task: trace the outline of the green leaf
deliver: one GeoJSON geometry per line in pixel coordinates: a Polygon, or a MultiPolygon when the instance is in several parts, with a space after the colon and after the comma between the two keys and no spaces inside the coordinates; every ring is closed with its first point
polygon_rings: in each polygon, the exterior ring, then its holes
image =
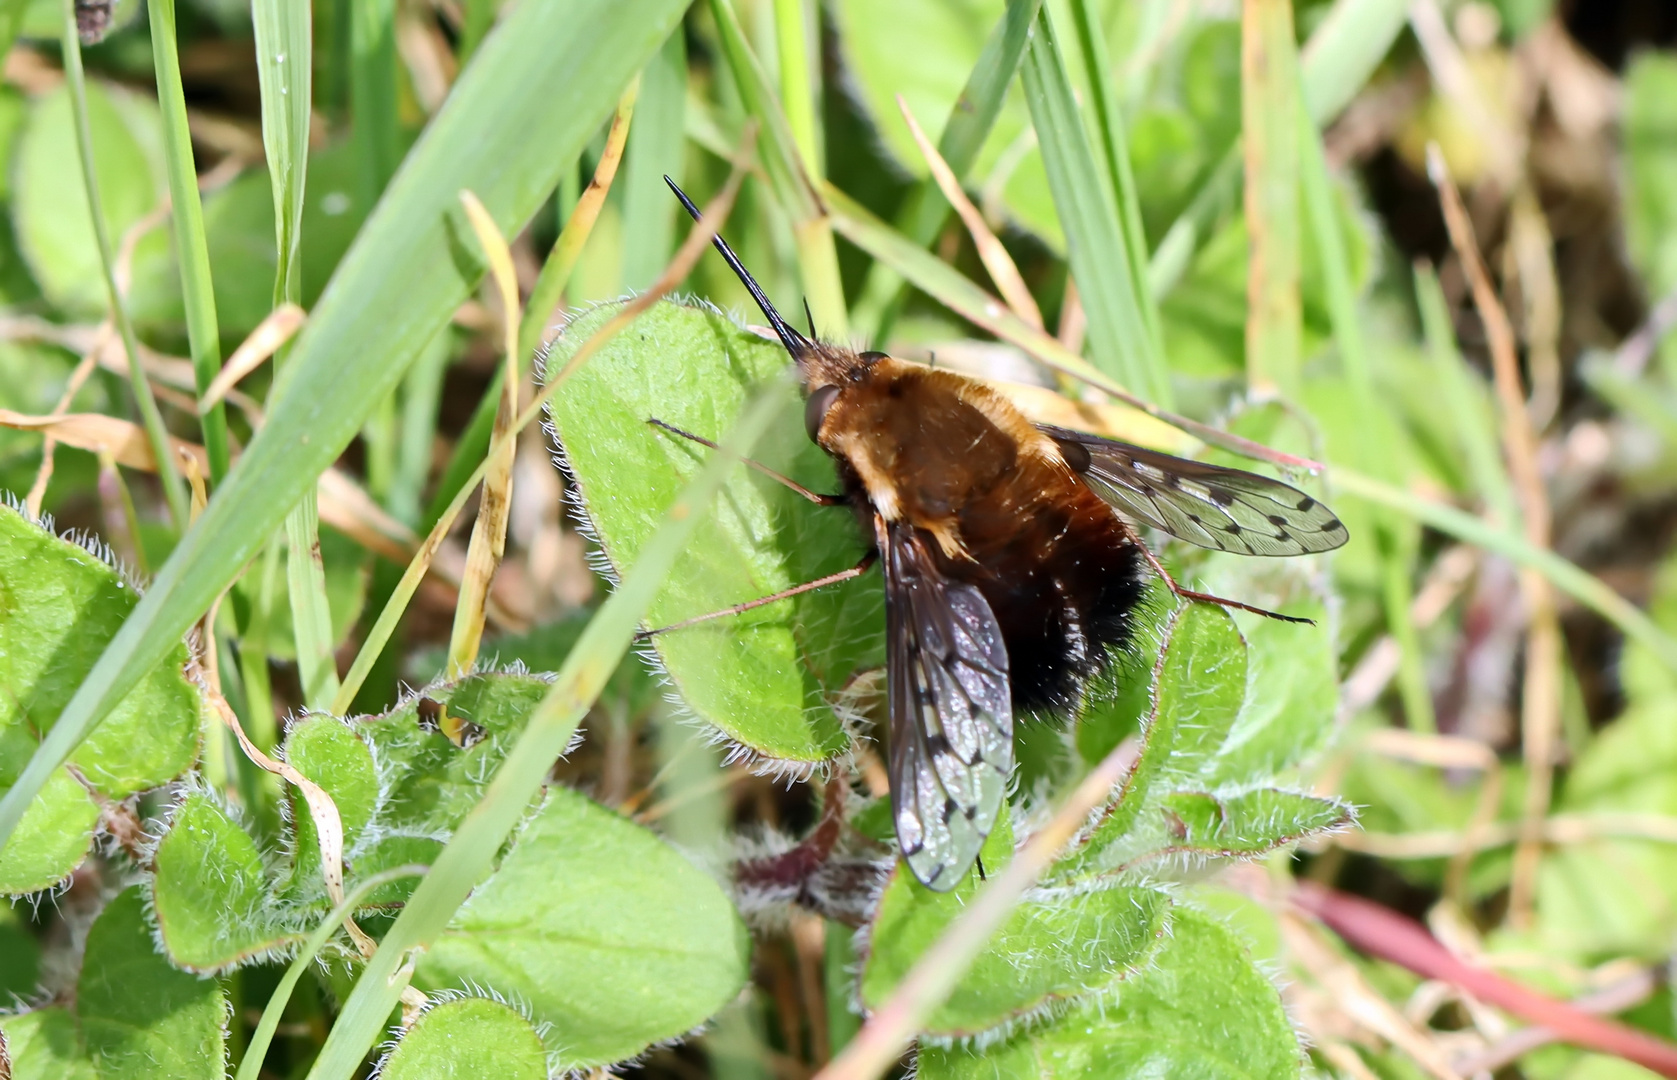
{"type": "Polygon", "coordinates": [[[102,1080],[81,1043],[74,1016],[67,1007],[53,1006],[18,1015],[0,1017],[0,1031],[4,1032],[10,1059],[12,1080],[102,1080]]]}
{"type": "Polygon", "coordinates": [[[517,1010],[501,1002],[479,997],[466,997],[444,1002],[426,1010],[379,1066],[377,1075],[386,1080],[449,1080],[466,1075],[521,1080],[547,1080],[546,1053],[539,1034],[517,1010]]]}
{"type": "Polygon", "coordinates": [[[1265,788],[1229,795],[1217,795],[1201,792],[1181,792],[1165,795],[1160,801],[1170,839],[1162,850],[1172,854],[1188,853],[1209,856],[1247,856],[1260,854],[1313,833],[1343,826],[1351,820],[1350,808],[1336,800],[1302,793],[1265,788]]]}
{"type": "MultiPolygon", "coordinates": [[[[731,426],[750,390],[787,366],[783,348],[740,329],[716,312],[661,302],[594,357],[553,402],[551,419],[604,554],[614,569],[633,564],[675,494],[713,452],[645,423],[654,417],[713,440],[731,426]]],[[[873,574],[747,613],[656,636],[651,645],[685,703],[701,719],[761,756],[800,763],[819,762],[844,750],[849,740],[832,708],[855,672],[882,665],[882,593],[873,574]]],[[[648,624],[659,627],[749,600],[855,565],[866,549],[858,530],[844,512],[814,505],[770,479],[741,469],[729,480],[713,514],[702,524],[648,612],[648,624]]],[[[762,462],[817,491],[837,490],[831,460],[802,433],[801,403],[788,388],[780,420],[757,452],[762,462]]],[[[616,310],[609,305],[581,318],[561,338],[547,364],[556,365],[616,310]]]]}
{"type": "Polygon", "coordinates": [[[162,941],[175,965],[198,972],[216,971],[262,956],[301,937],[303,931],[281,918],[270,892],[271,887],[257,843],[209,793],[189,792],[172,816],[168,830],[156,848],[151,886],[153,906],[162,941]]]}
{"type": "Polygon", "coordinates": [[[1299,1076],[1302,1054],[1275,987],[1257,970],[1240,941],[1219,923],[1196,911],[1178,911],[1167,940],[1150,965],[1126,984],[1114,1000],[1089,1005],[1041,1027],[1030,1028],[982,1051],[922,1046],[917,1074],[925,1080],[1106,1080],[1111,1077],[1167,1077],[1200,1080],[1293,1080],[1299,1076]]]}
{"type": "MultiPolygon", "coordinates": [[[[1015,909],[1004,926],[988,943],[954,993],[930,1016],[926,1033],[939,1037],[969,1037],[1018,1020],[1053,1004],[1110,992],[1150,957],[1166,930],[1170,904],[1166,895],[1153,889],[1120,887],[1027,900],[1015,909]]],[[[867,1008],[878,1009],[922,954],[940,937],[983,885],[975,872],[949,893],[932,893],[898,866],[881,899],[870,933],[869,953],[861,980],[861,1000],[867,1008]]],[[[1010,817],[1005,814],[987,839],[981,858],[991,874],[1012,861],[1013,837],[1010,817]]]]}
{"type": "Polygon", "coordinates": [[[0,892],[15,896],[46,889],[68,876],[87,856],[99,818],[99,809],[82,786],[62,768],[53,774],[37,799],[31,804],[11,842],[0,853],[0,892]]]}
{"type": "MultiPolygon", "coordinates": [[[[135,588],[97,555],[30,522],[0,502],[0,687],[0,783],[12,784],[138,600],[135,588]]],[[[162,660],[114,710],[107,725],[71,758],[85,781],[114,800],[166,782],[189,768],[197,754],[201,704],[197,688],[185,677],[186,649],[178,640],[162,660]]],[[[83,858],[99,811],[80,783],[60,768],[31,810],[16,843],[0,851],[0,890],[16,893],[42,888],[66,876],[83,858]]]]}
{"type": "Polygon", "coordinates": [[[1143,746],[1136,765],[1084,846],[1068,863],[1073,872],[1130,861],[1148,850],[1146,841],[1153,839],[1153,819],[1146,814],[1150,796],[1156,791],[1195,786],[1200,772],[1221,746],[1239,714],[1246,692],[1246,649],[1233,620],[1223,608],[1191,602],[1175,612],[1153,679],[1153,709],[1143,732],[1143,746]]]}
{"type": "MultiPolygon", "coordinates": [[[[287,733],[284,748],[285,759],[329,794],[339,814],[346,862],[357,862],[349,855],[355,851],[380,801],[380,781],[371,750],[349,725],[331,716],[313,715],[292,726],[287,733]]],[[[288,785],[295,857],[291,877],[293,894],[301,887],[306,892],[322,888],[318,831],[299,789],[288,785]]]]}
{"type": "MultiPolygon", "coordinates": [[[[421,725],[418,696],[381,716],[346,722],[330,716],[311,716],[290,727],[284,747],[285,758],[328,793],[337,808],[343,832],[348,885],[396,865],[429,862],[452,831],[482,799],[488,784],[550,684],[546,677],[490,673],[427,688],[423,695],[445,715],[470,722],[474,741],[462,749],[434,726],[421,725]]],[[[176,964],[197,971],[218,971],[292,944],[329,905],[321,873],[318,833],[300,792],[290,786],[287,849],[294,854],[291,866],[278,875],[268,871],[256,840],[209,793],[192,791],[176,809],[154,858],[153,901],[163,941],[176,964]]],[[[414,886],[407,880],[382,885],[367,902],[374,907],[403,902],[414,886]]]]}
{"type": "MultiPolygon", "coordinates": [[[[14,154],[12,214],[19,245],[35,278],[50,302],[70,313],[91,319],[104,313],[107,304],[97,243],[85,193],[79,181],[80,168],[70,94],[66,85],[33,101],[14,154]]],[[[113,242],[156,205],[164,189],[161,126],[155,103],[97,82],[87,84],[89,118],[95,148],[102,201],[113,242]]],[[[167,235],[159,233],[140,246],[135,259],[136,291],[147,275],[167,270],[167,235]]],[[[137,312],[148,307],[144,296],[133,298],[137,312]]]]}
{"type": "Polygon", "coordinates": [[[76,990],[76,1011],[89,1052],[96,1063],[101,1080],[166,1076],[182,1080],[198,1077],[220,1080],[224,1076],[226,999],[218,982],[175,969],[155,948],[145,917],[142,891],[135,886],[110,902],[89,931],[83,963],[76,990]]]}
{"type": "Polygon", "coordinates": [[[27,999],[36,992],[40,972],[41,946],[30,931],[28,919],[24,917],[24,910],[17,906],[0,907],[0,1005],[7,1005],[27,999]]]}
{"type": "Polygon", "coordinates": [[[64,711],[57,726],[0,803],[0,845],[4,845],[47,780],[137,681],[155,666],[269,539],[274,529],[356,434],[370,410],[396,386],[410,361],[430,342],[481,278],[484,268],[460,241],[466,228],[458,195],[463,188],[475,191],[504,233],[517,233],[553,187],[561,168],[573,161],[629,77],[670,34],[686,5],[678,0],[577,0],[563,5],[519,4],[490,35],[406,160],[292,347],[283,389],[271,400],[267,420],[159,573],[155,583],[64,711]]]}
{"type": "Polygon", "coordinates": [[[419,978],[430,987],[455,986],[466,980],[527,1002],[536,1021],[550,1025],[563,1069],[583,1069],[631,1058],[655,1042],[680,1036],[712,1015],[736,995],[748,975],[749,937],[729,898],[716,883],[653,834],[567,789],[553,788],[541,810],[523,827],[492,879],[477,888],[436,943],[419,961],[419,978]]]}
{"type": "MultiPolygon", "coordinates": [[[[1539,936],[1546,951],[1577,959],[1613,954],[1639,956],[1656,954],[1677,927],[1677,849],[1664,842],[1623,838],[1599,838],[1588,843],[1563,846],[1545,857],[1540,874],[1537,903],[1539,936]]],[[[1629,710],[1592,741],[1574,765],[1556,808],[1564,812],[1677,816],[1677,723],[1670,697],[1629,710]]]]}
{"type": "MultiPolygon", "coordinates": [[[[556,671],[575,645],[593,614],[591,608],[571,612],[557,621],[537,627],[524,634],[493,637],[484,641],[480,655],[486,665],[503,668],[519,663],[532,672],[556,671]]],[[[625,701],[632,713],[640,713],[662,699],[662,691],[646,664],[631,656],[613,674],[603,699],[625,701]]],[[[446,647],[424,650],[409,662],[408,672],[415,683],[431,682],[443,676],[446,665],[446,647]]]]}

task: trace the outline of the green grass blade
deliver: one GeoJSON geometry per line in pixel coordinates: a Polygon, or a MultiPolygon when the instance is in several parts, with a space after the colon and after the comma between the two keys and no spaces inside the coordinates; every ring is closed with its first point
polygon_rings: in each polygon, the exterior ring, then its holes
{"type": "Polygon", "coordinates": [[[397,114],[397,60],[394,25],[396,5],[394,0],[353,0],[351,18],[351,53],[352,57],[351,100],[354,136],[358,146],[360,195],[365,206],[374,206],[396,168],[399,157],[399,128],[397,114]]]}
{"type": "MultiPolygon", "coordinates": [[[[148,10],[176,243],[190,352],[199,395],[206,391],[221,367],[219,332],[202,210],[188,128],[177,46],[174,0],[151,0],[148,10]]],[[[225,408],[219,401],[200,421],[212,481],[219,486],[230,466],[225,408]]]]}
{"type": "Polygon", "coordinates": [[[724,443],[724,452],[713,455],[685,489],[622,582],[589,623],[485,795],[449,841],[363,971],[308,1076],[313,1080],[347,1080],[359,1067],[408,982],[400,968],[413,950],[424,948],[440,935],[457,908],[491,868],[494,858],[548,776],[549,769],[627,651],[645,611],[731,468],[750,450],[775,417],[787,374],[758,393],[724,443]]]}
{"type": "Polygon", "coordinates": [[[45,781],[144,672],[151,668],[268,539],[288,511],[353,438],[370,410],[398,382],[410,360],[441,330],[480,279],[485,267],[466,254],[459,190],[476,192],[505,232],[516,232],[553,188],[563,164],[575,159],[626,83],[674,28],[684,8],[682,0],[573,0],[565,4],[521,4],[495,29],[413,150],[340,265],[287,362],[287,388],[203,515],[178,545],[149,590],[0,804],[0,845],[4,844],[45,781]]]}
{"type": "MultiPolygon", "coordinates": [[[[622,284],[626,290],[639,291],[652,284],[666,265],[675,246],[677,205],[664,182],[666,174],[682,184],[685,152],[685,112],[688,72],[684,33],[678,28],[642,72],[623,168],[622,206],[624,223],[622,284]]],[[[538,317],[535,310],[543,298],[532,293],[531,314],[544,327],[557,296],[538,317]]],[[[521,364],[528,362],[528,355],[520,355],[521,364]]]]}
{"type": "MultiPolygon", "coordinates": [[[[1359,417],[1357,462],[1372,475],[1393,479],[1393,456],[1379,441],[1379,402],[1360,325],[1349,257],[1320,135],[1303,106],[1296,111],[1302,155],[1300,163],[1301,192],[1313,242],[1320,258],[1334,338],[1359,417]]],[[[1436,733],[1436,721],[1419,641],[1411,615],[1413,542],[1406,542],[1406,530],[1388,514],[1376,517],[1375,540],[1382,563],[1382,596],[1387,627],[1400,649],[1398,684],[1408,725],[1414,731],[1436,733]]]]}
{"type": "Polygon", "coordinates": [[[176,529],[183,528],[188,520],[186,494],[157,404],[141,364],[137,337],[128,316],[124,299],[117,288],[113,252],[97,179],[80,42],[78,38],[74,0],[63,0],[64,27],[62,37],[64,69],[71,96],[84,189],[97,244],[112,318],[130,360],[128,364],[130,384],[160,475],[164,492],[176,529]]]}
{"type": "Polygon", "coordinates": [[[254,0],[252,12],[261,100],[263,139],[275,207],[276,246],[278,251],[274,303],[297,302],[301,293],[299,256],[312,88],[312,43],[309,5],[301,0],[254,0]]]}
{"type": "Polygon", "coordinates": [[[810,185],[814,171],[803,158],[790,123],[773,86],[753,52],[729,0],[712,0],[711,8],[719,33],[725,58],[748,114],[759,122],[757,148],[777,201],[792,220],[799,268],[807,298],[822,333],[840,338],[847,335],[848,319],[831,227],[810,185]]]}
{"type": "MultiPolygon", "coordinates": [[[[1007,8],[990,35],[946,121],[937,143],[939,152],[956,176],[964,178],[972,167],[999,114],[1008,89],[1018,69],[1042,0],[1008,0],[1007,8]]],[[[904,278],[888,264],[877,261],[870,268],[854,317],[858,332],[882,349],[904,297],[904,278]]],[[[933,178],[927,176],[907,198],[897,218],[898,229],[920,246],[929,247],[942,229],[951,208],[933,178]]]]}
{"type": "MultiPolygon", "coordinates": [[[[1371,76],[1405,26],[1408,5],[1404,0],[1338,0],[1307,41],[1299,62],[1304,97],[1313,121],[1322,128],[1335,119],[1371,76]]],[[[1214,220],[1237,198],[1241,177],[1239,144],[1231,146],[1187,209],[1175,220],[1155,248],[1148,276],[1154,297],[1164,297],[1176,286],[1201,244],[1209,237],[1214,220]]]]}
{"type": "Polygon", "coordinates": [[[1133,173],[1123,115],[1113,93],[1111,74],[1113,68],[1107,50],[1104,29],[1089,0],[1073,0],[1071,5],[1077,41],[1090,86],[1090,97],[1098,145],[1117,203],[1130,263],[1130,277],[1138,308],[1152,344],[1153,356],[1164,358],[1158,305],[1147,283],[1149,259],[1137,188],[1133,173]]]}
{"type": "Polygon", "coordinates": [[[307,971],[321,950],[343,925],[344,921],[378,889],[389,882],[427,873],[429,868],[421,865],[403,865],[376,873],[359,882],[316,928],[289,964],[284,975],[272,994],[246,1047],[235,1080],[258,1080],[268,1050],[296,984],[307,971]]]}
{"type": "Polygon", "coordinates": [[[1087,313],[1090,348],[1096,366],[1140,396],[1169,408],[1172,397],[1168,372],[1138,303],[1140,285],[1133,272],[1134,265],[1114,194],[1088,138],[1050,11],[1042,8],[1021,67],[1026,95],[1055,206],[1066,234],[1070,265],[1087,313]]]}
{"type": "Polygon", "coordinates": [[[1499,522],[1511,526],[1519,520],[1513,489],[1502,457],[1494,419],[1487,407],[1485,391],[1457,348],[1453,322],[1437,276],[1429,266],[1419,265],[1414,270],[1415,291],[1427,350],[1443,404],[1450,413],[1476,492],[1499,522]]]}
{"type": "Polygon", "coordinates": [[[814,7],[805,0],[774,0],[774,16],[780,80],[780,91],[793,141],[810,175],[822,175],[824,168],[815,81],[812,71],[815,38],[809,32],[811,19],[815,14],[814,7]]]}
{"type": "Polygon", "coordinates": [[[1455,507],[1416,495],[1406,490],[1337,465],[1331,473],[1335,489],[1400,512],[1432,528],[1506,558],[1517,565],[1534,569],[1554,586],[1614,624],[1622,633],[1645,646],[1670,668],[1677,672],[1677,642],[1650,617],[1593,575],[1548,549],[1535,547],[1515,531],[1491,523],[1455,507]]]}
{"type": "MultiPolygon", "coordinates": [[[[1324,467],[1318,462],[1277,451],[1160,408],[1134,395],[1051,336],[1025,322],[994,297],[922,247],[900,235],[830,183],[821,190],[837,230],[851,242],[876,259],[889,263],[916,287],[976,325],[1017,346],[1054,369],[1097,388],[1179,430],[1234,453],[1288,467],[1318,470],[1324,467]]],[[[1159,448],[1185,451],[1189,448],[1160,430],[1159,448]]]]}
{"type": "Polygon", "coordinates": [[[25,17],[30,6],[29,0],[5,0],[0,6],[0,56],[6,55],[16,41],[22,29],[25,17]]]}
{"type": "MultiPolygon", "coordinates": [[[[263,141],[273,195],[277,254],[273,304],[300,301],[301,234],[308,156],[308,139],[312,90],[312,30],[309,5],[301,0],[254,0],[252,11],[261,99],[263,141]]],[[[297,659],[306,706],[322,709],[338,686],[324,572],[319,550],[317,496],[311,490],[303,495],[286,520],[287,578],[297,659]]],[[[275,394],[283,393],[284,375],[276,381],[275,394]]]]}
{"type": "Polygon", "coordinates": [[[1247,0],[1243,5],[1242,46],[1242,140],[1245,165],[1245,211],[1250,247],[1247,290],[1246,369],[1248,391],[1259,400],[1278,395],[1298,401],[1300,382],[1302,319],[1301,304],[1299,90],[1290,0],[1247,0]]]}
{"type": "Polygon", "coordinates": [[[1323,127],[1336,117],[1365,86],[1406,24],[1409,7],[1407,0],[1338,0],[1312,33],[1300,57],[1303,96],[1313,122],[1323,127]]]}

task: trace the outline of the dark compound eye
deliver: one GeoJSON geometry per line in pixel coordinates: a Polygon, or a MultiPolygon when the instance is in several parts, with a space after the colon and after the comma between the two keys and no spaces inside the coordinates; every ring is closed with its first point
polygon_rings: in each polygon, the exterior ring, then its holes
{"type": "Polygon", "coordinates": [[[865,351],[859,354],[859,359],[865,363],[870,365],[889,358],[889,354],[879,351],[865,351]]]}
{"type": "Polygon", "coordinates": [[[812,392],[806,402],[805,415],[806,430],[811,441],[818,441],[819,432],[825,416],[839,396],[842,389],[837,385],[830,384],[821,387],[812,392]]]}

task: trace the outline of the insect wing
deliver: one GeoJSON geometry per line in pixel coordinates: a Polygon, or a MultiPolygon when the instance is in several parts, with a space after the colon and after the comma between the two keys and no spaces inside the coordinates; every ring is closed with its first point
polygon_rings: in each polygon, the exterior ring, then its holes
{"type": "Polygon", "coordinates": [[[1347,529],[1326,505],[1287,484],[1251,473],[1180,458],[1063,428],[1041,425],[1041,430],[1059,443],[1068,462],[1102,498],[1124,514],[1201,547],[1254,556],[1293,556],[1335,549],[1348,541],[1347,529]]]}
{"type": "Polygon", "coordinates": [[[948,891],[964,877],[997,819],[1013,763],[1011,700],[1006,652],[999,624],[978,588],[945,579],[934,566],[925,545],[910,525],[889,525],[883,538],[887,608],[890,777],[896,833],[903,856],[917,879],[933,890],[948,891]]]}

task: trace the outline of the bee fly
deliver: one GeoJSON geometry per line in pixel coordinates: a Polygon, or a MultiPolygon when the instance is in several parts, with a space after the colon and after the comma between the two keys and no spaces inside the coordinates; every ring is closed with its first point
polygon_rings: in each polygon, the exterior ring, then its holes
{"type": "MultiPolygon", "coordinates": [[[[1184,599],[1213,602],[1291,621],[1304,621],[1179,587],[1142,543],[1127,517],[1203,547],[1256,556],[1290,556],[1333,549],[1347,542],[1348,532],[1328,507],[1284,483],[1028,420],[999,394],[976,380],[809,338],[784,321],[729,245],[718,235],[714,246],[744,284],[798,367],[806,392],[807,435],[833,458],[844,493],[823,496],[750,462],[818,504],[849,506],[873,545],[855,568],[652,633],[742,611],[859,575],[878,560],[886,589],[890,789],[899,848],[915,878],[933,890],[952,890],[973,864],[999,813],[1013,765],[1014,713],[1072,708],[1086,683],[1128,639],[1146,562],[1184,599]]],[[[666,176],[669,185],[696,221],[699,209],[666,176]]],[[[654,420],[659,427],[715,448],[714,443],[654,420]]]]}

